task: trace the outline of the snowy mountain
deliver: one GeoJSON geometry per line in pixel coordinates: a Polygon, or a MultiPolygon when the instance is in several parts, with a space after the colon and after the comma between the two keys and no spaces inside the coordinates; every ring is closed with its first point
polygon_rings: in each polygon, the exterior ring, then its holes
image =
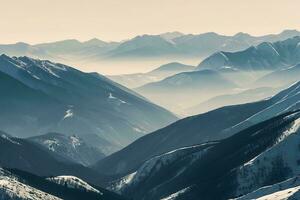
{"type": "Polygon", "coordinates": [[[173,199],[199,199],[228,199],[243,195],[265,186],[272,185],[289,178],[297,176],[299,168],[297,154],[299,150],[299,111],[284,113],[283,114],[266,121],[259,123],[228,138],[212,143],[206,143],[199,145],[174,150],[161,155],[153,157],[143,163],[137,170],[123,178],[113,184],[112,188],[120,193],[136,199],[173,199]]]}
{"type": "Polygon", "coordinates": [[[15,138],[5,133],[1,132],[0,135],[0,165],[1,167],[17,169],[29,172],[41,176],[52,176],[67,175],[71,175],[79,177],[84,180],[88,181],[97,185],[105,185],[109,178],[91,169],[75,163],[70,161],[69,159],[65,159],[64,155],[60,155],[54,152],[43,147],[36,143],[26,139],[15,138]]]}
{"type": "Polygon", "coordinates": [[[268,42],[264,42],[256,46],[253,46],[243,51],[233,52],[235,53],[222,51],[215,53],[204,60],[198,65],[198,70],[205,69],[205,68],[212,69],[219,69],[225,66],[232,67],[242,70],[272,70],[283,69],[296,64],[300,61],[300,37],[297,36],[286,40],[273,43],[268,42]]]}
{"type": "Polygon", "coordinates": [[[73,185],[74,187],[69,187],[70,185],[65,186],[51,181],[50,180],[21,171],[8,169],[4,169],[0,168],[0,199],[11,200],[41,200],[39,199],[48,200],[80,200],[85,199],[94,200],[124,200],[125,198],[113,193],[99,187],[94,188],[87,183],[81,180],[76,177],[71,177],[73,178],[69,180],[74,180],[73,185]]]}
{"type": "Polygon", "coordinates": [[[108,76],[108,78],[109,78],[118,83],[125,86],[130,88],[134,88],[147,84],[147,83],[159,81],[169,76],[170,76],[174,75],[178,73],[192,71],[196,67],[176,62],[172,62],[161,66],[149,72],[145,73],[128,74],[108,76]]]}
{"type": "Polygon", "coordinates": [[[68,160],[71,162],[77,163],[86,166],[93,164],[101,159],[105,157],[105,155],[97,148],[89,145],[85,143],[85,141],[79,137],[75,135],[69,136],[57,133],[47,133],[49,134],[28,138],[29,140],[37,143],[44,147],[53,152],[64,159],[68,160]]]}
{"type": "Polygon", "coordinates": [[[201,71],[184,72],[176,74],[172,76],[166,78],[160,81],[149,83],[143,86],[134,89],[139,93],[148,98],[154,102],[165,107],[174,112],[180,113],[180,110],[190,107],[193,105],[199,104],[199,102],[204,101],[216,95],[219,95],[229,93],[238,88],[236,84],[226,78],[220,73],[216,71],[212,70],[199,70],[201,71]]]}
{"type": "Polygon", "coordinates": [[[6,117],[0,119],[0,123],[2,130],[16,136],[25,137],[43,134],[49,132],[58,132],[70,135],[75,134],[84,139],[90,135],[95,134],[110,144],[111,148],[104,149],[112,149],[111,153],[119,148],[128,144],[137,138],[166,125],[177,119],[174,115],[160,107],[153,104],[126,88],[123,87],[100,75],[96,76],[92,74],[82,72],[68,66],[63,65],[44,60],[37,60],[26,57],[10,57],[3,55],[0,58],[0,72],[1,78],[0,91],[4,98],[0,98],[1,114],[6,117]]]}

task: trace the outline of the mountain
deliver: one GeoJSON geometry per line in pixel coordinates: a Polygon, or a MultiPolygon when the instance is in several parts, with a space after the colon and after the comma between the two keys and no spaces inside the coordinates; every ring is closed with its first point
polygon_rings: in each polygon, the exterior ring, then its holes
{"type": "Polygon", "coordinates": [[[52,151],[42,147],[36,143],[33,142],[26,139],[15,138],[6,134],[1,131],[0,140],[0,165],[1,167],[17,169],[31,173],[41,176],[48,176],[71,175],[76,176],[82,179],[97,185],[105,185],[109,178],[91,169],[75,163],[68,160],[64,159],[64,155],[60,156],[58,154],[54,154],[52,151]]]}
{"type": "Polygon", "coordinates": [[[266,42],[261,43],[257,46],[253,46],[243,51],[233,52],[227,52],[221,51],[214,54],[210,56],[204,60],[198,65],[197,69],[199,70],[207,68],[210,69],[217,69],[221,68],[225,66],[233,67],[242,70],[273,70],[286,68],[293,65],[297,64],[300,60],[300,37],[297,36],[283,41],[279,41],[274,43],[266,42]]]}
{"type": "Polygon", "coordinates": [[[136,91],[154,102],[167,108],[175,112],[180,112],[180,110],[190,107],[193,105],[199,104],[199,102],[206,100],[217,94],[224,94],[230,92],[239,87],[229,80],[225,78],[222,74],[216,71],[212,70],[200,70],[202,71],[183,72],[166,78],[160,81],[147,84],[143,86],[136,88],[135,91],[136,91]]]}
{"type": "Polygon", "coordinates": [[[168,32],[160,34],[160,38],[161,37],[167,40],[172,40],[179,37],[183,36],[184,34],[177,31],[173,32],[168,32]]]}
{"type": "Polygon", "coordinates": [[[49,134],[28,138],[29,140],[39,144],[45,148],[53,152],[59,156],[63,157],[63,159],[86,166],[91,165],[105,157],[105,154],[101,152],[98,148],[86,144],[84,140],[79,137],[75,135],[69,136],[57,133],[47,133],[49,134]]]}
{"type": "Polygon", "coordinates": [[[288,39],[296,36],[300,36],[300,33],[296,30],[285,30],[278,34],[273,34],[261,36],[252,36],[246,33],[238,33],[232,36],[226,36],[211,32],[200,34],[184,34],[177,32],[170,32],[157,35],[143,35],[119,42],[106,42],[96,38],[82,42],[72,39],[33,45],[22,43],[0,45],[0,53],[12,56],[27,56],[35,58],[55,60],[57,62],[71,63],[72,64],[96,63],[106,60],[114,61],[117,59],[126,59],[133,60],[149,58],[154,58],[158,59],[167,57],[172,58],[203,58],[220,51],[233,52],[243,50],[251,46],[255,46],[263,42],[274,42],[288,39]]]}
{"type": "Polygon", "coordinates": [[[119,177],[124,176],[136,170],[142,163],[155,156],[177,149],[200,144],[205,142],[218,140],[229,136],[226,135],[221,135],[222,131],[228,129],[245,120],[268,106],[270,104],[265,101],[233,106],[229,106],[211,111],[207,113],[189,117],[182,119],[166,127],[140,138],[131,144],[119,151],[97,162],[93,167],[95,170],[103,172],[109,175],[116,175],[119,177]]]}
{"type": "Polygon", "coordinates": [[[109,78],[118,83],[125,86],[130,88],[134,88],[139,87],[148,83],[156,81],[159,81],[169,76],[170,76],[174,75],[178,73],[192,71],[196,67],[176,62],[172,62],[172,63],[165,64],[149,72],[145,73],[128,74],[108,76],[108,78],[109,78]]]}
{"type": "Polygon", "coordinates": [[[299,81],[300,69],[300,64],[299,64],[283,69],[277,70],[262,77],[255,82],[255,84],[259,85],[270,86],[282,86],[289,85],[295,82],[299,81]]]}
{"type": "Polygon", "coordinates": [[[189,146],[197,145],[211,141],[217,141],[231,136],[239,132],[256,124],[289,111],[299,109],[299,98],[300,82],[297,83],[275,95],[271,98],[246,104],[227,106],[201,114],[182,119],[166,127],[140,138],[123,149],[105,158],[94,165],[94,169],[110,174],[114,174],[119,176],[126,175],[133,172],[144,162],[155,156],[177,149],[189,146]]]}
{"type": "Polygon", "coordinates": [[[272,185],[298,175],[300,167],[297,163],[297,156],[299,141],[299,119],[300,115],[299,111],[288,112],[250,127],[232,136],[214,143],[206,143],[201,145],[174,150],[159,156],[154,157],[145,162],[138,170],[121,180],[118,189],[120,193],[128,195],[134,199],[160,199],[174,197],[173,199],[200,199],[229,199],[246,194],[267,185],[272,185]],[[290,154],[287,157],[287,152],[295,152],[290,154]]]}
{"type": "Polygon", "coordinates": [[[3,55],[0,58],[0,67],[1,77],[0,92],[4,98],[0,98],[1,115],[6,117],[1,119],[0,123],[2,130],[10,133],[15,136],[26,137],[40,135],[49,132],[57,132],[69,135],[77,135],[84,139],[89,136],[95,134],[104,140],[103,144],[108,141],[113,151],[130,143],[137,138],[147,133],[162,127],[178,119],[174,115],[158,106],[151,103],[128,89],[123,87],[100,75],[85,73],[65,65],[51,62],[46,60],[37,60],[26,57],[10,57],[3,55]]]}
{"type": "Polygon", "coordinates": [[[244,90],[240,92],[233,94],[227,94],[214,97],[195,106],[189,108],[185,110],[185,114],[186,113],[190,115],[193,115],[202,113],[219,108],[230,105],[234,105],[248,103],[256,101],[259,101],[270,97],[279,92],[280,88],[264,87],[258,87],[260,88],[248,89],[244,90]]]}
{"type": "Polygon", "coordinates": [[[50,180],[32,174],[17,170],[8,169],[4,169],[0,168],[0,199],[11,200],[23,200],[34,199],[57,200],[79,200],[83,199],[98,200],[125,200],[125,198],[113,193],[99,187],[92,186],[85,182],[79,179],[74,177],[75,183],[73,183],[74,187],[70,187],[70,184],[61,185],[57,183],[49,181],[54,178],[50,178],[50,180]],[[83,187],[79,187],[81,183],[84,183],[83,187]]]}
{"type": "Polygon", "coordinates": [[[251,46],[255,46],[263,42],[274,42],[287,39],[296,36],[300,36],[299,32],[295,30],[286,30],[278,34],[268,35],[256,37],[257,36],[252,36],[246,33],[237,33],[236,35],[230,36],[219,35],[219,34],[213,32],[205,33],[197,35],[188,34],[181,37],[176,38],[173,40],[177,47],[187,54],[191,56],[192,55],[200,57],[206,57],[217,52],[222,51],[226,51],[231,52],[240,51],[248,48],[251,46]]]}
{"type": "Polygon", "coordinates": [[[158,57],[169,55],[174,55],[179,54],[180,50],[176,48],[175,43],[174,45],[172,41],[169,41],[165,39],[159,35],[140,35],[142,36],[137,36],[132,39],[126,41],[122,43],[117,47],[111,51],[107,53],[107,57],[110,59],[122,58],[149,57],[155,57],[160,56],[158,57]]]}

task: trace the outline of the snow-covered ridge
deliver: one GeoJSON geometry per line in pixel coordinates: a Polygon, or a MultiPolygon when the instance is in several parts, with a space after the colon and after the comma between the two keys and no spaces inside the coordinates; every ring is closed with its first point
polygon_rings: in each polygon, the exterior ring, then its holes
{"type": "Polygon", "coordinates": [[[7,135],[5,134],[1,134],[0,137],[14,144],[19,145],[20,145],[20,143],[16,141],[15,141],[7,135]]]}
{"type": "MultiPolygon", "coordinates": [[[[300,177],[298,176],[296,177],[295,177],[279,183],[261,188],[248,194],[238,198],[236,198],[236,200],[240,200],[257,199],[265,199],[263,200],[272,199],[286,199],[290,197],[300,190],[300,177]]],[[[299,199],[300,195],[298,195],[299,199]]]]}
{"type": "Polygon", "coordinates": [[[57,184],[61,185],[65,185],[70,188],[83,190],[84,191],[88,191],[97,193],[103,195],[100,191],[96,189],[84,181],[74,176],[59,176],[55,177],[51,177],[46,179],[57,184]]]}
{"type": "Polygon", "coordinates": [[[0,168],[0,199],[7,200],[42,200],[40,199],[47,200],[62,200],[59,198],[41,191],[32,187],[19,182],[17,178],[13,176],[8,172],[0,168]]]}
{"type": "MultiPolygon", "coordinates": [[[[138,184],[144,180],[152,174],[160,170],[164,167],[181,158],[182,157],[186,156],[190,156],[190,161],[192,162],[201,157],[210,147],[209,147],[199,150],[199,148],[201,148],[206,144],[201,144],[199,145],[198,145],[176,149],[158,156],[156,156],[148,160],[136,171],[114,182],[110,188],[108,188],[112,190],[120,193],[127,187],[138,184]]],[[[178,175],[184,171],[185,167],[183,165],[183,169],[179,170],[178,175]]]]}
{"type": "Polygon", "coordinates": [[[162,199],[160,200],[174,200],[179,196],[189,190],[190,188],[189,187],[184,189],[183,189],[169,196],[162,199]]]}

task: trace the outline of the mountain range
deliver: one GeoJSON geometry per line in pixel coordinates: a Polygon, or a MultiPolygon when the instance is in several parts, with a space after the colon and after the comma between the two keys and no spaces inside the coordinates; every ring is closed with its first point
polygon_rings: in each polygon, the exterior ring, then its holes
{"type": "Polygon", "coordinates": [[[173,63],[168,63],[161,66],[155,69],[150,71],[151,72],[143,73],[129,74],[119,75],[107,76],[107,77],[116,82],[127,87],[132,88],[136,88],[144,85],[148,83],[159,81],[165,78],[182,72],[187,72],[192,71],[196,68],[195,67],[190,65],[186,65],[181,63],[175,62],[171,62],[173,63]]]}
{"type": "Polygon", "coordinates": [[[220,52],[215,53],[204,60],[198,65],[197,69],[199,70],[207,68],[210,69],[219,69],[225,66],[235,68],[242,70],[273,70],[286,68],[297,64],[300,60],[300,36],[295,37],[286,39],[286,40],[274,42],[275,43],[268,42],[264,42],[256,46],[252,46],[247,49],[242,51],[232,52],[218,51],[220,52]]]}
{"type": "Polygon", "coordinates": [[[100,170],[108,174],[116,174],[120,176],[134,172],[142,163],[154,156],[160,155],[168,152],[177,149],[209,142],[214,142],[231,136],[258,123],[260,123],[273,117],[294,110],[299,109],[299,90],[300,82],[293,85],[270,98],[250,103],[237,105],[227,106],[201,114],[182,119],[166,127],[140,138],[131,144],[119,151],[101,160],[94,165],[94,169],[100,170]]]}
{"type": "Polygon", "coordinates": [[[101,144],[95,146],[103,145],[103,153],[108,154],[113,152],[128,144],[140,136],[169,124],[177,119],[173,114],[160,107],[153,104],[130,90],[111,81],[103,76],[85,73],[65,65],[55,63],[45,60],[37,60],[27,57],[10,57],[3,55],[0,58],[0,91],[3,97],[0,100],[1,112],[4,117],[0,119],[1,129],[15,136],[22,137],[36,136],[50,132],[56,132],[68,135],[77,135],[88,142],[93,135],[97,135],[102,140],[101,144]]]}
{"type": "Polygon", "coordinates": [[[96,62],[100,60],[131,59],[167,57],[193,57],[202,58],[219,51],[227,51],[231,52],[243,50],[253,45],[257,45],[263,42],[273,42],[290,38],[296,36],[300,36],[299,32],[295,30],[286,30],[278,34],[273,34],[261,36],[254,36],[244,33],[238,33],[232,36],[226,36],[211,32],[207,33],[192,35],[194,34],[184,34],[177,32],[164,33],[159,35],[145,35],[137,36],[131,39],[119,42],[106,42],[95,38],[84,42],[72,39],[55,42],[32,45],[20,42],[15,44],[0,45],[0,52],[12,56],[27,56],[42,59],[49,59],[65,63],[71,61],[75,61],[96,62]]]}

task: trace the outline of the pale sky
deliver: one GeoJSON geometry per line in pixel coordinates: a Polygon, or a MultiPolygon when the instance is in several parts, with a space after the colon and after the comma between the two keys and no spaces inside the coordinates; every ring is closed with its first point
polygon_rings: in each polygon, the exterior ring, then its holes
{"type": "Polygon", "coordinates": [[[117,41],[130,38],[142,34],[157,34],[172,31],[179,31],[185,33],[194,33],[194,34],[213,31],[223,34],[230,35],[240,32],[247,32],[254,35],[261,35],[269,33],[276,33],[280,32],[284,29],[296,29],[300,30],[300,0],[0,0],[0,43],[13,43],[19,41],[34,43],[53,41],[72,38],[82,40],[87,40],[95,37],[107,41],[117,41]]]}

